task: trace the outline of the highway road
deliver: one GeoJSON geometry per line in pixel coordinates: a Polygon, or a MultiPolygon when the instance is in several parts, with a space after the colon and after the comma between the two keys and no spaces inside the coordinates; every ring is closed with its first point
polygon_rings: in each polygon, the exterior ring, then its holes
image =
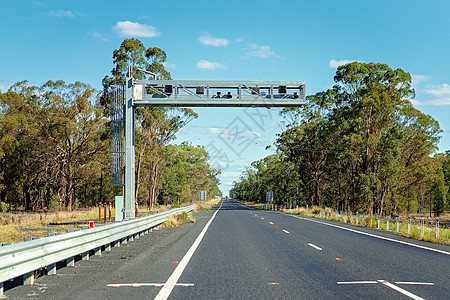
{"type": "Polygon", "coordinates": [[[197,213],[195,224],[186,224],[176,228],[159,230],[104,254],[100,257],[93,257],[88,261],[78,261],[75,267],[58,269],[58,275],[40,277],[34,287],[20,286],[5,291],[9,299],[208,299],[417,299],[450,299],[450,246],[432,244],[397,236],[393,233],[328,221],[248,208],[231,200],[221,202],[213,211],[197,213]]]}

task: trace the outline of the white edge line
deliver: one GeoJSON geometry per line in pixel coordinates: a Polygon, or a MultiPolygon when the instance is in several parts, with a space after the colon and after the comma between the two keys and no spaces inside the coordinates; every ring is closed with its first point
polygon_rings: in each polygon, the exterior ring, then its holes
{"type": "MultiPolygon", "coordinates": [[[[161,283],[131,283],[129,284],[108,284],[107,287],[162,287],[166,285],[167,284],[161,283]]],[[[173,285],[171,286],[194,286],[194,284],[180,283],[178,283],[173,285]]]]}
{"type": "Polygon", "coordinates": [[[316,249],[317,250],[322,251],[322,248],[319,247],[311,243],[308,243],[308,245],[316,249]]]}
{"type": "Polygon", "coordinates": [[[403,289],[399,287],[398,287],[391,283],[383,280],[379,280],[382,284],[387,286],[409,297],[416,300],[424,300],[424,298],[422,298],[403,289]]]}
{"type": "Polygon", "coordinates": [[[288,231],[283,229],[282,231],[288,234],[291,232],[288,231]]]}
{"type": "Polygon", "coordinates": [[[376,281],[353,281],[349,282],[337,282],[337,284],[377,284],[380,282],[376,281]]]}
{"type": "Polygon", "coordinates": [[[410,285],[428,285],[433,286],[434,284],[435,283],[419,282],[396,282],[398,281],[394,282],[397,284],[410,285]]]}
{"type": "Polygon", "coordinates": [[[359,231],[353,229],[340,226],[323,222],[318,221],[310,219],[304,218],[298,216],[290,215],[292,217],[307,221],[314,222],[333,227],[338,228],[349,231],[377,238],[402,244],[411,246],[419,248],[436,252],[448,255],[450,255],[450,252],[445,251],[415,244],[397,240],[368,233],[359,231]]]}
{"type": "Polygon", "coordinates": [[[160,290],[158,294],[154,299],[163,300],[167,299],[170,295],[174,287],[190,260],[199,245],[205,234],[218,212],[222,208],[223,200],[220,206],[205,226],[199,235],[185,255],[179,263],[172,274],[166,282],[164,287],[160,290]]]}

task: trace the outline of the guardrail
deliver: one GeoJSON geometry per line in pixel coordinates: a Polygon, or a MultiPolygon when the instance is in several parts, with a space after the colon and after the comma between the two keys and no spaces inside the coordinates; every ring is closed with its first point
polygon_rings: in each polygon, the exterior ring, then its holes
{"type": "Polygon", "coordinates": [[[14,278],[22,276],[25,284],[34,284],[34,272],[43,268],[47,268],[47,274],[56,274],[56,263],[63,261],[69,266],[73,266],[75,261],[75,256],[80,255],[84,261],[89,259],[89,251],[94,250],[95,254],[100,254],[103,246],[106,251],[110,251],[112,246],[118,246],[143,234],[150,232],[152,228],[165,222],[170,216],[192,211],[198,206],[194,204],[188,206],[172,209],[159,213],[97,227],[72,232],[64,234],[36,239],[29,241],[0,247],[0,298],[3,298],[3,283],[14,278]]]}

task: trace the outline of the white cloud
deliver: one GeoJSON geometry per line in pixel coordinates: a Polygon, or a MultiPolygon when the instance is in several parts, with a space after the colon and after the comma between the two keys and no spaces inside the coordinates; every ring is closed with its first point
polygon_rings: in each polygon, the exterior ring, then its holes
{"type": "Polygon", "coordinates": [[[414,86],[419,84],[423,82],[429,81],[431,78],[431,76],[421,75],[412,75],[412,85],[414,86]]]}
{"type": "Polygon", "coordinates": [[[272,51],[270,47],[271,46],[262,46],[254,44],[249,44],[249,48],[245,49],[246,51],[245,50],[246,57],[252,57],[267,58],[272,56],[276,56],[275,52],[272,51]]]}
{"type": "Polygon", "coordinates": [[[216,128],[208,128],[208,132],[215,134],[226,133],[232,133],[232,131],[228,129],[216,128]]]}
{"type": "Polygon", "coordinates": [[[337,61],[338,60],[332,59],[329,63],[329,67],[332,68],[336,68],[343,65],[354,62],[358,62],[360,61],[354,60],[350,60],[346,59],[337,61]]]}
{"type": "Polygon", "coordinates": [[[228,39],[222,38],[215,38],[211,37],[208,33],[205,33],[198,38],[199,42],[207,46],[216,47],[226,47],[229,43],[230,42],[228,39]]]}
{"type": "Polygon", "coordinates": [[[434,97],[433,98],[432,100],[428,101],[428,104],[430,104],[439,106],[444,105],[450,105],[450,85],[446,84],[441,84],[443,85],[428,85],[424,92],[434,97]]]}
{"type": "Polygon", "coordinates": [[[410,98],[406,99],[409,100],[414,106],[418,106],[422,105],[422,102],[415,99],[410,98]]]}
{"type": "Polygon", "coordinates": [[[165,68],[170,69],[175,69],[177,68],[176,64],[168,62],[164,62],[163,65],[165,68]]]}
{"type": "Polygon", "coordinates": [[[227,66],[220,64],[216,62],[212,62],[205,60],[200,60],[197,64],[197,68],[201,70],[214,70],[223,69],[227,69],[227,66]]]}
{"type": "Polygon", "coordinates": [[[124,37],[128,36],[141,37],[156,37],[160,35],[161,34],[157,31],[155,27],[149,25],[143,24],[137,23],[139,22],[123,21],[125,22],[117,22],[117,23],[113,28],[119,35],[124,37]]]}
{"type": "Polygon", "coordinates": [[[89,35],[96,39],[100,40],[104,42],[109,41],[109,37],[107,35],[100,33],[96,31],[92,32],[90,32],[89,35]]]}
{"type": "Polygon", "coordinates": [[[0,80],[0,91],[2,92],[6,92],[11,87],[12,83],[5,80],[0,80]]]}
{"type": "Polygon", "coordinates": [[[249,131],[247,135],[253,137],[260,137],[262,136],[259,132],[253,131],[249,131]]]}
{"type": "Polygon", "coordinates": [[[47,15],[47,16],[63,18],[66,17],[70,18],[74,18],[76,16],[69,10],[57,9],[59,10],[53,10],[45,14],[47,15]]]}

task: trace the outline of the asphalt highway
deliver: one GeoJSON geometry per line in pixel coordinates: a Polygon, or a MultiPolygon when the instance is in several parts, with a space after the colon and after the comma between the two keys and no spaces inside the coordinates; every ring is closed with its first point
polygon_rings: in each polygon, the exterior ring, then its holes
{"type": "Polygon", "coordinates": [[[251,209],[231,200],[221,202],[214,210],[196,214],[196,224],[186,224],[176,228],[160,230],[108,252],[104,252],[103,257],[93,257],[88,261],[78,261],[75,267],[58,269],[58,275],[40,277],[34,287],[20,286],[4,292],[11,299],[203,299],[450,299],[450,245],[436,245],[397,236],[393,233],[328,221],[281,213],[251,209]]]}

